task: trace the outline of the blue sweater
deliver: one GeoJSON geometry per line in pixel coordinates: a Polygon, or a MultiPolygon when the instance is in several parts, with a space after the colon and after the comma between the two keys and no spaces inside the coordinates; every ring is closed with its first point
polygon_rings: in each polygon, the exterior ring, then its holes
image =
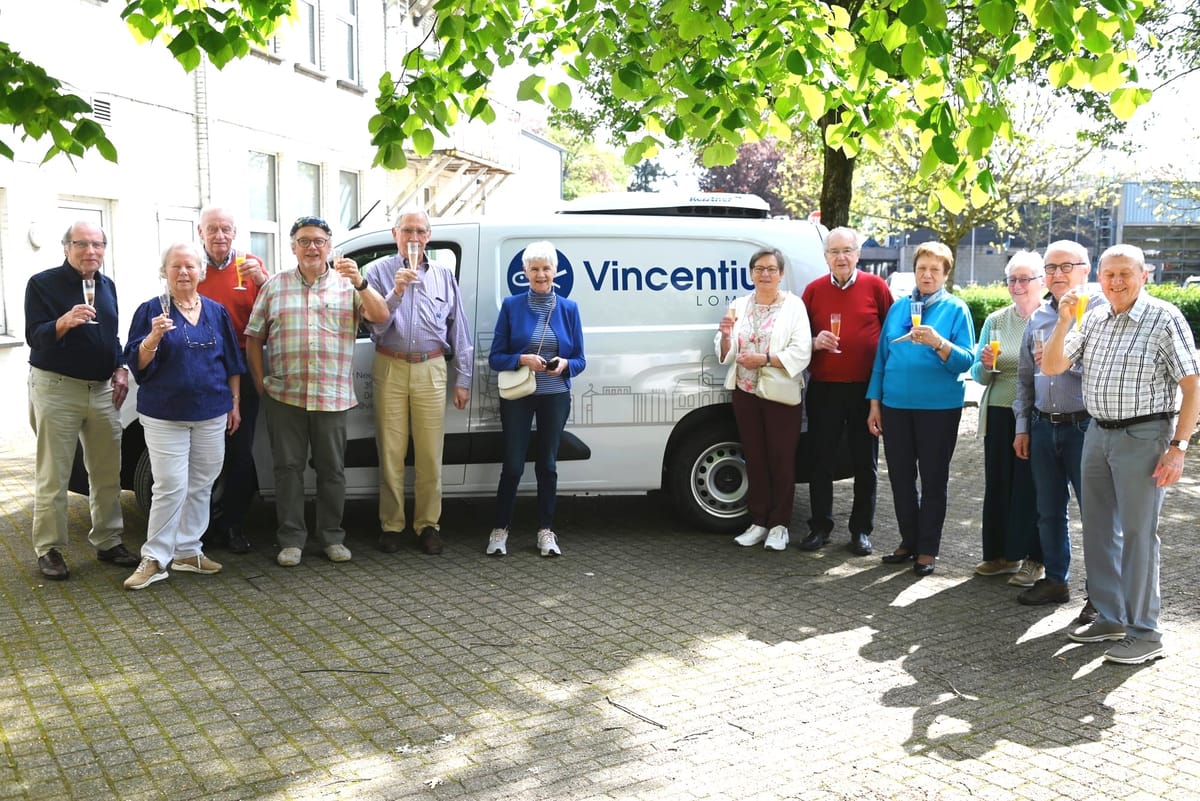
{"type": "Polygon", "coordinates": [[[160,301],[156,298],[142,304],[134,313],[124,357],[138,384],[137,412],[157,419],[192,422],[212,419],[231,411],[233,402],[228,383],[229,376],[244,374],[247,368],[226,310],[217,302],[201,297],[202,309],[195,327],[184,319],[179,309],[172,307],[171,316],[176,328],[167,332],[159,344],[157,352],[144,370],[138,370],[138,348],[150,332],[153,318],[161,315],[160,301]]]}
{"type": "MultiPolygon", "coordinates": [[[[526,347],[534,338],[535,329],[539,326],[541,315],[529,307],[528,291],[504,298],[496,324],[489,354],[489,366],[493,371],[512,370],[517,369],[520,356],[526,352],[526,347]]],[[[557,339],[557,356],[568,360],[568,366],[562,375],[569,388],[571,377],[580,374],[586,367],[583,340],[582,327],[577,304],[570,299],[558,296],[550,320],[550,326],[557,339]]]]}
{"type": "Polygon", "coordinates": [[[924,300],[922,325],[931,326],[951,344],[951,353],[944,363],[928,344],[909,341],[892,342],[897,338],[909,333],[912,327],[909,299],[901,298],[892,305],[884,321],[866,397],[894,409],[939,409],[962,408],[966,391],[961,374],[970,368],[974,357],[974,328],[969,309],[961,299],[941,290],[924,300]]]}

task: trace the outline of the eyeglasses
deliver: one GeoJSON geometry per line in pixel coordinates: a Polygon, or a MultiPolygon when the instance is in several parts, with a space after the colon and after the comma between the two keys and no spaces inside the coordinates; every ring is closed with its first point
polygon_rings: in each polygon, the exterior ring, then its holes
{"type": "Polygon", "coordinates": [[[776,274],[780,272],[779,268],[775,267],[753,267],[750,272],[757,274],[764,274],[769,275],[776,274]]]}
{"type": "Polygon", "coordinates": [[[204,325],[209,338],[208,341],[194,342],[189,338],[188,331],[189,325],[185,324],[182,327],[185,338],[185,347],[189,349],[206,349],[215,346],[215,334],[206,321],[204,325]]]}
{"type": "Polygon", "coordinates": [[[837,249],[832,249],[826,250],[826,254],[833,257],[844,256],[848,256],[858,252],[859,248],[839,248],[837,249]]]}
{"type": "Polygon", "coordinates": [[[1030,282],[1040,280],[1043,276],[1034,276],[1030,277],[1010,277],[1006,279],[1007,286],[1027,286],[1030,282]]]}
{"type": "Polygon", "coordinates": [[[314,245],[319,248],[326,246],[330,240],[326,238],[310,238],[305,237],[295,239],[294,242],[302,248],[306,249],[314,245]]]}
{"type": "Polygon", "coordinates": [[[404,227],[399,229],[399,232],[404,235],[423,235],[429,233],[429,229],[425,228],[404,227]]]}
{"type": "Polygon", "coordinates": [[[1044,264],[1045,273],[1050,274],[1056,272],[1060,272],[1064,274],[1069,274],[1075,267],[1082,266],[1086,266],[1087,262],[1065,262],[1060,264],[1048,263],[1044,264]]]}
{"type": "Polygon", "coordinates": [[[69,243],[73,248],[80,249],[85,249],[89,248],[97,250],[102,250],[106,249],[107,243],[102,241],[82,240],[70,240],[69,243]]]}

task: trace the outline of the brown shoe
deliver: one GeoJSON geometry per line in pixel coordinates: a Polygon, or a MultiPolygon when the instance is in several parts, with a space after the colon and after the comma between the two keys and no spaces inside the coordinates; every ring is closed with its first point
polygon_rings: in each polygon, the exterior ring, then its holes
{"type": "Polygon", "coordinates": [[[431,526],[426,526],[421,532],[419,536],[419,543],[422,550],[425,554],[432,555],[437,555],[443,553],[443,543],[437,530],[431,526]]]}
{"type": "Polygon", "coordinates": [[[400,532],[383,530],[378,541],[378,549],[385,553],[396,553],[401,549],[402,543],[402,533],[400,532]]]}
{"type": "Polygon", "coordinates": [[[111,563],[118,566],[127,567],[137,566],[140,562],[140,558],[128,550],[124,543],[119,543],[111,548],[97,551],[97,557],[99,561],[104,562],[111,563]]]}
{"type": "Polygon", "coordinates": [[[1067,603],[1070,599],[1069,585],[1043,578],[1036,581],[1032,587],[1019,593],[1017,597],[1019,604],[1034,606],[1039,605],[1067,603]]]}
{"type": "Polygon", "coordinates": [[[57,549],[52,548],[45,554],[38,558],[38,566],[40,571],[45,578],[52,580],[64,580],[68,579],[70,574],[67,564],[57,549]]]}

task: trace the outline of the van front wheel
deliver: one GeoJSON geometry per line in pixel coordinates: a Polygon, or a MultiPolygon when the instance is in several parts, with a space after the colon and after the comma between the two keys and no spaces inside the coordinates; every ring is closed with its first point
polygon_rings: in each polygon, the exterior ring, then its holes
{"type": "Polygon", "coordinates": [[[719,532],[733,532],[745,527],[748,519],[746,500],[748,483],[743,451],[735,426],[729,424],[697,429],[676,449],[669,467],[668,485],[677,511],[691,523],[719,532]]]}

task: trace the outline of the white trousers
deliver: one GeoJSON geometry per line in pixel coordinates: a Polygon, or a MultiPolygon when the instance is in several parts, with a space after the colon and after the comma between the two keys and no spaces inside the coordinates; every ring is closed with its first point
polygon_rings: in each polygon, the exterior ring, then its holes
{"type": "Polygon", "coordinates": [[[224,458],[226,415],[202,421],[171,421],[140,415],[153,474],[152,501],[147,523],[147,540],[141,551],[143,557],[152,557],[165,569],[175,557],[196,556],[202,552],[200,540],[209,523],[211,493],[215,482],[221,471],[224,458]]]}

